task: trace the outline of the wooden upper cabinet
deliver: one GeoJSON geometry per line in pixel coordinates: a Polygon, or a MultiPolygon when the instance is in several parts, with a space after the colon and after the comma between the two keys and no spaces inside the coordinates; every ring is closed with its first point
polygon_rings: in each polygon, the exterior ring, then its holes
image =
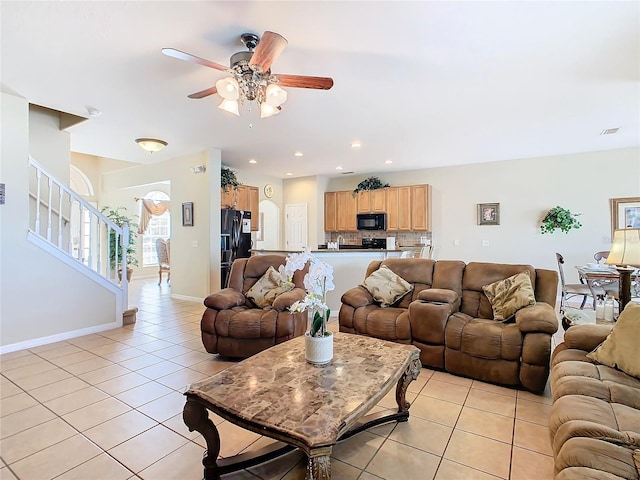
{"type": "Polygon", "coordinates": [[[251,231],[258,231],[259,227],[259,187],[250,186],[248,187],[249,193],[249,209],[251,212],[251,231]]]}
{"type": "Polygon", "coordinates": [[[327,232],[333,232],[337,231],[337,192],[325,192],[324,197],[324,230],[327,232]]]}
{"type": "Polygon", "coordinates": [[[239,185],[237,191],[237,204],[235,208],[237,210],[250,211],[249,191],[249,187],[246,185],[239,185]]]}
{"type": "Polygon", "coordinates": [[[415,185],[411,187],[411,226],[413,230],[422,231],[431,231],[431,185],[415,185]]]}
{"type": "Polygon", "coordinates": [[[399,187],[390,187],[386,189],[386,202],[387,224],[387,231],[411,231],[411,186],[401,186],[399,187]]]}
{"type": "Polygon", "coordinates": [[[357,213],[382,213],[387,211],[386,199],[387,195],[387,188],[381,189],[359,192],[357,196],[357,213]]]}
{"type": "Polygon", "coordinates": [[[398,231],[398,191],[399,187],[387,187],[386,200],[387,226],[387,231],[398,231]]]}
{"type": "Polygon", "coordinates": [[[357,224],[356,220],[357,210],[357,199],[353,196],[351,191],[342,191],[336,192],[337,224],[337,231],[357,231],[357,224]]]}
{"type": "Polygon", "coordinates": [[[220,191],[221,197],[221,209],[225,209],[229,208],[230,209],[235,208],[237,201],[237,191],[233,187],[229,187],[228,191],[225,191],[222,187],[220,191]]]}

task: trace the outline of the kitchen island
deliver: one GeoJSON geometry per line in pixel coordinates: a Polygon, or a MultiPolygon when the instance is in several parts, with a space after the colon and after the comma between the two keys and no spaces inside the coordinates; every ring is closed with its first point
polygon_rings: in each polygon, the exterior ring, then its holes
{"type": "MultiPolygon", "coordinates": [[[[327,293],[327,303],[331,311],[331,316],[337,316],[341,303],[341,298],[344,292],[360,284],[364,281],[366,271],[369,264],[374,261],[381,261],[387,258],[399,258],[404,250],[400,249],[389,250],[385,249],[374,249],[352,248],[358,246],[350,246],[346,249],[344,245],[342,249],[334,250],[323,249],[311,250],[312,255],[333,267],[335,289],[327,293]]],[[[299,250],[252,250],[252,255],[278,254],[286,256],[290,254],[299,252],[299,250]]]]}

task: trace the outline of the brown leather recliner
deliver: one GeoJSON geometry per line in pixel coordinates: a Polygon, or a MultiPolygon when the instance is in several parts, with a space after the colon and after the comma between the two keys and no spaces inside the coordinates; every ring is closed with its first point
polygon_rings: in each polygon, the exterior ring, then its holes
{"type": "Polygon", "coordinates": [[[551,350],[551,338],[558,328],[557,317],[554,310],[558,283],[557,271],[536,269],[529,265],[515,265],[471,262],[467,265],[460,261],[438,261],[411,259],[390,259],[383,262],[372,262],[367,271],[367,276],[383,264],[414,285],[414,292],[401,300],[397,306],[381,308],[362,286],[346,291],[343,297],[339,318],[341,331],[368,335],[418,346],[421,351],[420,358],[424,366],[440,369],[456,374],[509,386],[522,386],[534,392],[541,392],[545,387],[549,372],[549,361],[551,350]],[[493,320],[493,309],[481,287],[524,271],[529,272],[537,304],[518,310],[513,321],[505,322],[493,320]]]}
{"type": "Polygon", "coordinates": [[[303,299],[306,293],[303,286],[303,280],[308,268],[296,271],[293,280],[295,288],[276,297],[271,308],[263,310],[244,295],[264,274],[271,265],[277,270],[279,266],[285,264],[286,257],[279,255],[259,255],[234,261],[231,268],[228,287],[211,294],[203,301],[206,308],[201,321],[202,340],[207,352],[229,357],[246,358],[275,345],[304,334],[307,327],[307,312],[290,313],[288,309],[295,301],[303,299]]]}

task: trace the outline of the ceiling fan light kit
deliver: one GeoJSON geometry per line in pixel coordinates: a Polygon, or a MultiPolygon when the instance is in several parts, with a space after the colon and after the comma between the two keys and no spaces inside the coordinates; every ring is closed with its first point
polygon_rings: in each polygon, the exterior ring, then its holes
{"type": "Polygon", "coordinates": [[[162,140],[150,138],[139,138],[134,140],[141,148],[151,153],[159,151],[165,148],[168,144],[167,142],[162,140]]]}
{"type": "Polygon", "coordinates": [[[248,101],[255,101],[260,108],[260,118],[266,118],[278,114],[287,100],[287,92],[280,86],[329,90],[333,85],[333,79],[326,77],[317,77],[271,74],[270,67],[287,45],[287,40],[279,34],[267,31],[262,38],[252,33],[241,34],[241,41],[249,50],[235,53],[231,56],[229,68],[217,63],[171,48],[166,48],[161,51],[168,56],[203,65],[232,75],[218,80],[215,86],[187,96],[198,99],[217,93],[223,99],[217,107],[239,116],[239,106],[248,101]]]}

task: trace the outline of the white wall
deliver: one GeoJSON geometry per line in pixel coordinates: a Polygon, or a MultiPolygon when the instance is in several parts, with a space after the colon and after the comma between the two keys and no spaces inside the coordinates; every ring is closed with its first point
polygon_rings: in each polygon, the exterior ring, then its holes
{"type": "Polygon", "coordinates": [[[171,295],[180,298],[186,298],[199,301],[219,287],[220,277],[219,265],[220,259],[219,243],[220,225],[220,151],[216,149],[149,165],[140,165],[125,169],[108,172],[103,175],[100,204],[115,206],[124,205],[131,211],[137,207],[134,197],[142,185],[169,180],[171,187],[171,207],[170,212],[172,219],[171,244],[171,295]],[[194,202],[194,226],[182,226],[182,205],[186,202],[194,202]],[[197,165],[205,165],[207,172],[196,174],[192,173],[190,168],[197,165]]]}
{"type": "Polygon", "coordinates": [[[6,93],[1,93],[1,136],[0,181],[6,184],[7,203],[0,206],[0,345],[4,347],[24,343],[35,345],[44,342],[40,339],[111,324],[116,321],[115,295],[88,278],[42,250],[27,240],[29,221],[28,158],[30,153],[50,172],[60,179],[69,179],[69,133],[59,130],[57,118],[42,110],[29,111],[29,104],[25,99],[6,93]]]}
{"type": "MultiPolygon", "coordinates": [[[[459,259],[465,261],[484,261],[531,264],[537,267],[557,270],[555,251],[564,254],[567,282],[577,282],[578,276],[574,266],[591,261],[595,251],[609,250],[611,231],[610,198],[640,197],[640,148],[626,149],[527,159],[379,174],[381,180],[394,186],[426,183],[432,185],[432,227],[435,257],[441,259],[459,259]],[[579,220],[584,226],[567,234],[560,232],[542,235],[539,228],[540,222],[548,210],[558,205],[580,214],[579,220]],[[500,226],[478,226],[476,219],[477,203],[500,202],[500,226]],[[481,240],[488,240],[489,246],[483,248],[481,240]],[[454,240],[459,240],[459,246],[454,245],[454,240]]],[[[331,179],[328,191],[352,190],[364,177],[353,176],[331,179]]]]}

